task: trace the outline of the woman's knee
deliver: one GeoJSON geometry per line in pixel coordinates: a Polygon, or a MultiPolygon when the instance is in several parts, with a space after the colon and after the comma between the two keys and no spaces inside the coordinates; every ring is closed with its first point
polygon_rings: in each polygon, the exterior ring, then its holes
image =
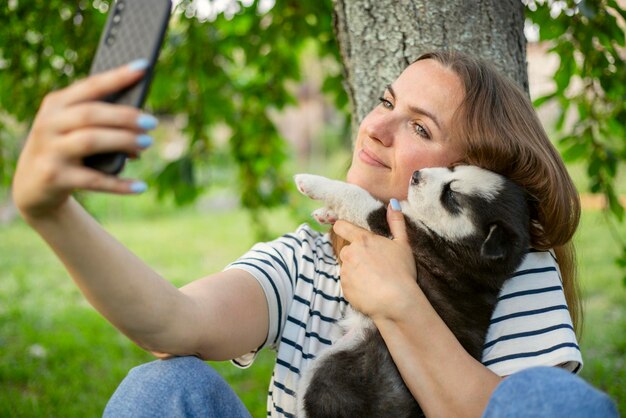
{"type": "Polygon", "coordinates": [[[105,410],[105,416],[117,417],[130,416],[136,417],[181,416],[187,417],[202,416],[230,416],[234,417],[249,416],[244,406],[227,382],[211,367],[203,361],[195,357],[178,357],[170,359],[153,361],[133,368],[114,393],[105,410]]]}
{"type": "Polygon", "coordinates": [[[154,389],[158,389],[162,387],[168,391],[177,390],[186,390],[194,387],[221,386],[226,384],[221,376],[211,367],[203,361],[196,357],[190,356],[184,357],[176,357],[164,360],[158,360],[143,364],[131,369],[125,380],[130,384],[136,384],[154,389]]]}
{"type": "Polygon", "coordinates": [[[555,367],[534,367],[516,373],[506,378],[498,385],[491,398],[483,417],[568,417],[619,417],[614,403],[607,395],[593,387],[579,377],[565,370],[555,367]]]}

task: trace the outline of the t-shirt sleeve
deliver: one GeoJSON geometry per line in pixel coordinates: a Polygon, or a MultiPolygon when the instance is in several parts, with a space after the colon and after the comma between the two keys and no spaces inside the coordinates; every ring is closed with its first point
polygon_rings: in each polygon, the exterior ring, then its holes
{"type": "Polygon", "coordinates": [[[483,351],[482,363],[500,376],[506,376],[523,369],[536,366],[560,366],[576,373],[582,368],[582,358],[564,295],[560,273],[555,257],[551,252],[530,251],[513,277],[506,282],[500,294],[491,321],[483,351]]]}
{"type": "Polygon", "coordinates": [[[268,320],[269,325],[268,334],[263,344],[252,352],[231,361],[238,367],[249,367],[253,362],[258,351],[267,347],[275,349],[282,333],[294,292],[294,284],[298,276],[299,266],[301,260],[302,236],[313,233],[307,225],[302,225],[292,234],[287,234],[273,241],[256,244],[240,258],[227,266],[224,270],[233,269],[240,269],[248,272],[257,280],[264,292],[268,306],[268,320]]]}

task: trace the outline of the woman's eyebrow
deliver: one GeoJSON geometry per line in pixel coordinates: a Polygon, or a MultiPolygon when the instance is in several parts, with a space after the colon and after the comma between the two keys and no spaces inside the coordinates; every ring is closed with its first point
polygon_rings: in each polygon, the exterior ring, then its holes
{"type": "MultiPolygon", "coordinates": [[[[417,106],[409,105],[408,107],[411,112],[419,114],[424,115],[431,119],[441,132],[441,127],[437,118],[433,113],[427,110],[417,106]]],[[[386,88],[394,99],[396,99],[396,96],[392,86],[389,84],[386,88]]]]}

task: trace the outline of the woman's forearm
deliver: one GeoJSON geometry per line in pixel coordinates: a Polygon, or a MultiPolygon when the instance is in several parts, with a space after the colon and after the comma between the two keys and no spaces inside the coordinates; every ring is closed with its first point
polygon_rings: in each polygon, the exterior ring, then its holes
{"type": "Polygon", "coordinates": [[[381,319],[375,321],[406,384],[428,417],[480,417],[486,406],[493,391],[501,379],[468,354],[434,310],[422,292],[418,289],[415,293],[415,299],[411,306],[405,308],[406,316],[397,320],[381,319]]]}
{"type": "Polygon", "coordinates": [[[150,268],[105,231],[76,201],[70,199],[52,214],[41,218],[30,218],[25,216],[26,221],[35,229],[55,252],[90,303],[115,326],[143,347],[151,349],[168,347],[170,339],[181,338],[181,336],[167,334],[177,327],[167,325],[174,318],[182,318],[184,314],[186,296],[150,268]]]}

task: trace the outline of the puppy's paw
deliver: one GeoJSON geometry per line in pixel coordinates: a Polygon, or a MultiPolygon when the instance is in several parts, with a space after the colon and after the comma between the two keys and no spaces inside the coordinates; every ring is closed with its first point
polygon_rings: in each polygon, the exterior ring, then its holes
{"type": "Polygon", "coordinates": [[[333,224],[339,219],[336,213],[332,209],[325,207],[315,210],[312,214],[313,218],[320,224],[333,224]]]}
{"type": "Polygon", "coordinates": [[[324,191],[331,185],[333,181],[322,176],[307,174],[298,174],[293,177],[299,191],[303,194],[315,200],[319,200],[324,198],[324,191]]]}

